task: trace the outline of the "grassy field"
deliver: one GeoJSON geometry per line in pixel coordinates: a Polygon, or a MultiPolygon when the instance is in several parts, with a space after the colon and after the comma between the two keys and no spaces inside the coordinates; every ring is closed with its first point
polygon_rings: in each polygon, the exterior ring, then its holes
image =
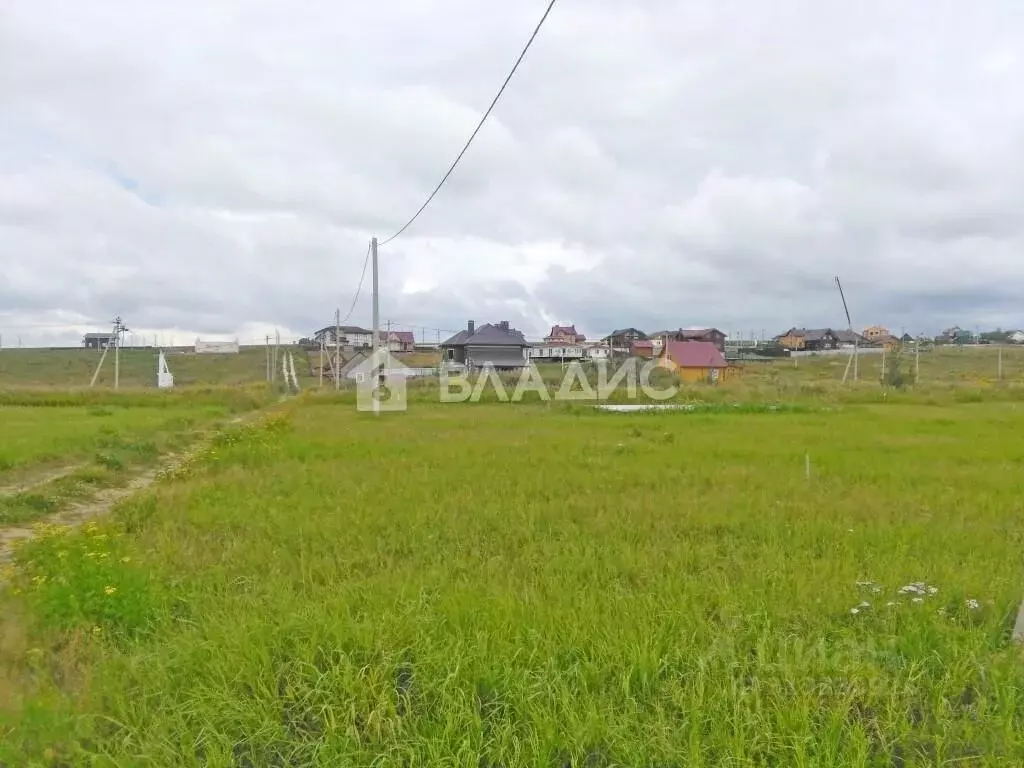
{"type": "Polygon", "coordinates": [[[1008,639],[1024,585],[1024,512],[1018,475],[1024,452],[1019,389],[978,386],[968,395],[895,393],[883,403],[874,389],[843,393],[780,368],[755,372],[729,390],[694,389],[684,396],[721,399],[723,406],[693,413],[603,414],[582,406],[509,404],[443,405],[413,398],[407,413],[374,417],[356,411],[350,396],[304,396],[262,422],[225,433],[188,465],[117,507],[112,516],[77,534],[49,528],[19,552],[0,611],[0,762],[10,765],[195,766],[658,766],[1015,765],[1024,763],[1024,656],[1008,639]],[[755,399],[771,385],[791,409],[732,408],[727,399],[755,399]]]}
{"type": "Polygon", "coordinates": [[[102,488],[123,484],[135,470],[158,462],[166,453],[186,447],[209,426],[234,414],[255,408],[268,401],[267,391],[224,390],[191,392],[188,396],[166,393],[144,395],[98,391],[68,394],[34,391],[0,391],[0,525],[21,523],[58,511],[60,507],[102,488]]]}
{"type": "MultiPolygon", "coordinates": [[[[44,386],[62,388],[73,387],[84,388],[88,386],[100,360],[101,351],[88,350],[0,349],[0,387],[44,386]]],[[[264,347],[243,347],[238,354],[197,354],[180,350],[167,350],[166,357],[169,368],[175,379],[176,386],[230,386],[249,385],[266,381],[266,351],[264,347]]],[[[126,348],[120,352],[120,386],[128,389],[156,388],[158,350],[126,348]]],[[[295,356],[296,372],[302,384],[312,383],[306,351],[298,347],[287,347],[295,356]]],[[[112,351],[104,361],[95,386],[102,389],[112,389],[114,381],[114,361],[112,351]]]]}
{"type": "MultiPolygon", "coordinates": [[[[0,388],[46,387],[51,388],[87,388],[100,361],[101,351],[78,349],[0,349],[0,388]]],[[[196,354],[181,348],[166,350],[166,358],[177,388],[202,387],[246,386],[266,382],[266,347],[254,347],[241,347],[238,354],[196,354]]],[[[158,351],[153,349],[124,348],[120,351],[120,387],[127,389],[155,389],[158,351]]],[[[314,376],[311,364],[319,367],[319,353],[296,346],[283,346],[280,353],[289,352],[294,355],[297,376],[303,389],[319,386],[319,376],[314,376]]],[[[436,352],[401,353],[398,357],[404,364],[414,367],[435,366],[440,358],[436,352]]],[[[114,380],[114,362],[112,352],[104,361],[95,385],[96,389],[112,389],[114,380]]]]}

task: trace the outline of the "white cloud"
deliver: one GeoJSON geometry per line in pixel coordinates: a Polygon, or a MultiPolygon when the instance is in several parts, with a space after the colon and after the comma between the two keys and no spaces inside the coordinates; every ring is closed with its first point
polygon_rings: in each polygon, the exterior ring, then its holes
{"type": "MultiPolygon", "coordinates": [[[[756,329],[840,321],[830,276],[841,273],[865,320],[933,331],[944,325],[1018,325],[1024,229],[1017,212],[1024,190],[1024,102],[1017,97],[1024,22],[1008,0],[939,9],[930,4],[825,0],[621,3],[597,0],[557,5],[498,108],[445,188],[407,234],[381,250],[381,317],[432,328],[462,327],[466,320],[508,319],[535,336],[557,319],[597,336],[612,326],[686,326],[697,322],[756,329]]],[[[0,20],[0,330],[37,342],[74,342],[77,333],[120,313],[138,328],[261,337],[273,326],[304,335],[348,309],[371,234],[385,238],[414,212],[466,140],[543,8],[543,1],[494,6],[458,0],[341,6],[321,0],[290,6],[259,0],[183,0],[172,4],[11,0],[0,20]]],[[[353,321],[369,322],[369,275],[353,321]]]]}

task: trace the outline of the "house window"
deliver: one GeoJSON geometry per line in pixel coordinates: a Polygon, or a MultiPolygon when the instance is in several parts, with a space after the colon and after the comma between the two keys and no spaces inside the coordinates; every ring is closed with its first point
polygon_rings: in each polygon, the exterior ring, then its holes
{"type": "Polygon", "coordinates": [[[450,347],[447,351],[447,359],[449,360],[453,360],[454,358],[454,349],[450,347]]]}

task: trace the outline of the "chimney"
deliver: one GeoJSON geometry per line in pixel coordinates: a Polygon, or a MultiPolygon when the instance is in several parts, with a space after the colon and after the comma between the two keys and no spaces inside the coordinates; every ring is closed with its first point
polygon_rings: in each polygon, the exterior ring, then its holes
{"type": "Polygon", "coordinates": [[[469,334],[473,334],[475,331],[475,323],[472,319],[468,321],[467,329],[469,334]]]}
{"type": "Polygon", "coordinates": [[[505,331],[509,331],[509,322],[506,320],[500,322],[500,328],[505,331]]]}

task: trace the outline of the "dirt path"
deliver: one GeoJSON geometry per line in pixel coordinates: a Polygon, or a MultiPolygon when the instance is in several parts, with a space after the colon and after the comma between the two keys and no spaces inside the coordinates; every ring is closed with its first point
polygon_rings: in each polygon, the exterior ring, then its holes
{"type": "Polygon", "coordinates": [[[27,492],[37,487],[53,482],[69,475],[82,468],[85,464],[64,465],[35,473],[22,479],[16,484],[0,485],[0,495],[15,495],[27,492]]]}
{"type": "MultiPolygon", "coordinates": [[[[88,498],[71,503],[67,508],[29,524],[0,527],[0,565],[10,562],[17,542],[31,539],[35,534],[35,525],[45,524],[77,527],[92,519],[108,514],[112,508],[125,499],[149,486],[164,472],[172,471],[205,446],[213,436],[228,427],[255,421],[271,414],[276,409],[272,406],[236,416],[211,430],[211,433],[198,440],[192,447],[182,453],[165,455],[159,465],[132,476],[125,485],[101,490],[88,498]]],[[[29,489],[74,471],[65,468],[61,475],[34,482],[29,489]]],[[[277,404],[283,403],[284,397],[277,404]]]]}

